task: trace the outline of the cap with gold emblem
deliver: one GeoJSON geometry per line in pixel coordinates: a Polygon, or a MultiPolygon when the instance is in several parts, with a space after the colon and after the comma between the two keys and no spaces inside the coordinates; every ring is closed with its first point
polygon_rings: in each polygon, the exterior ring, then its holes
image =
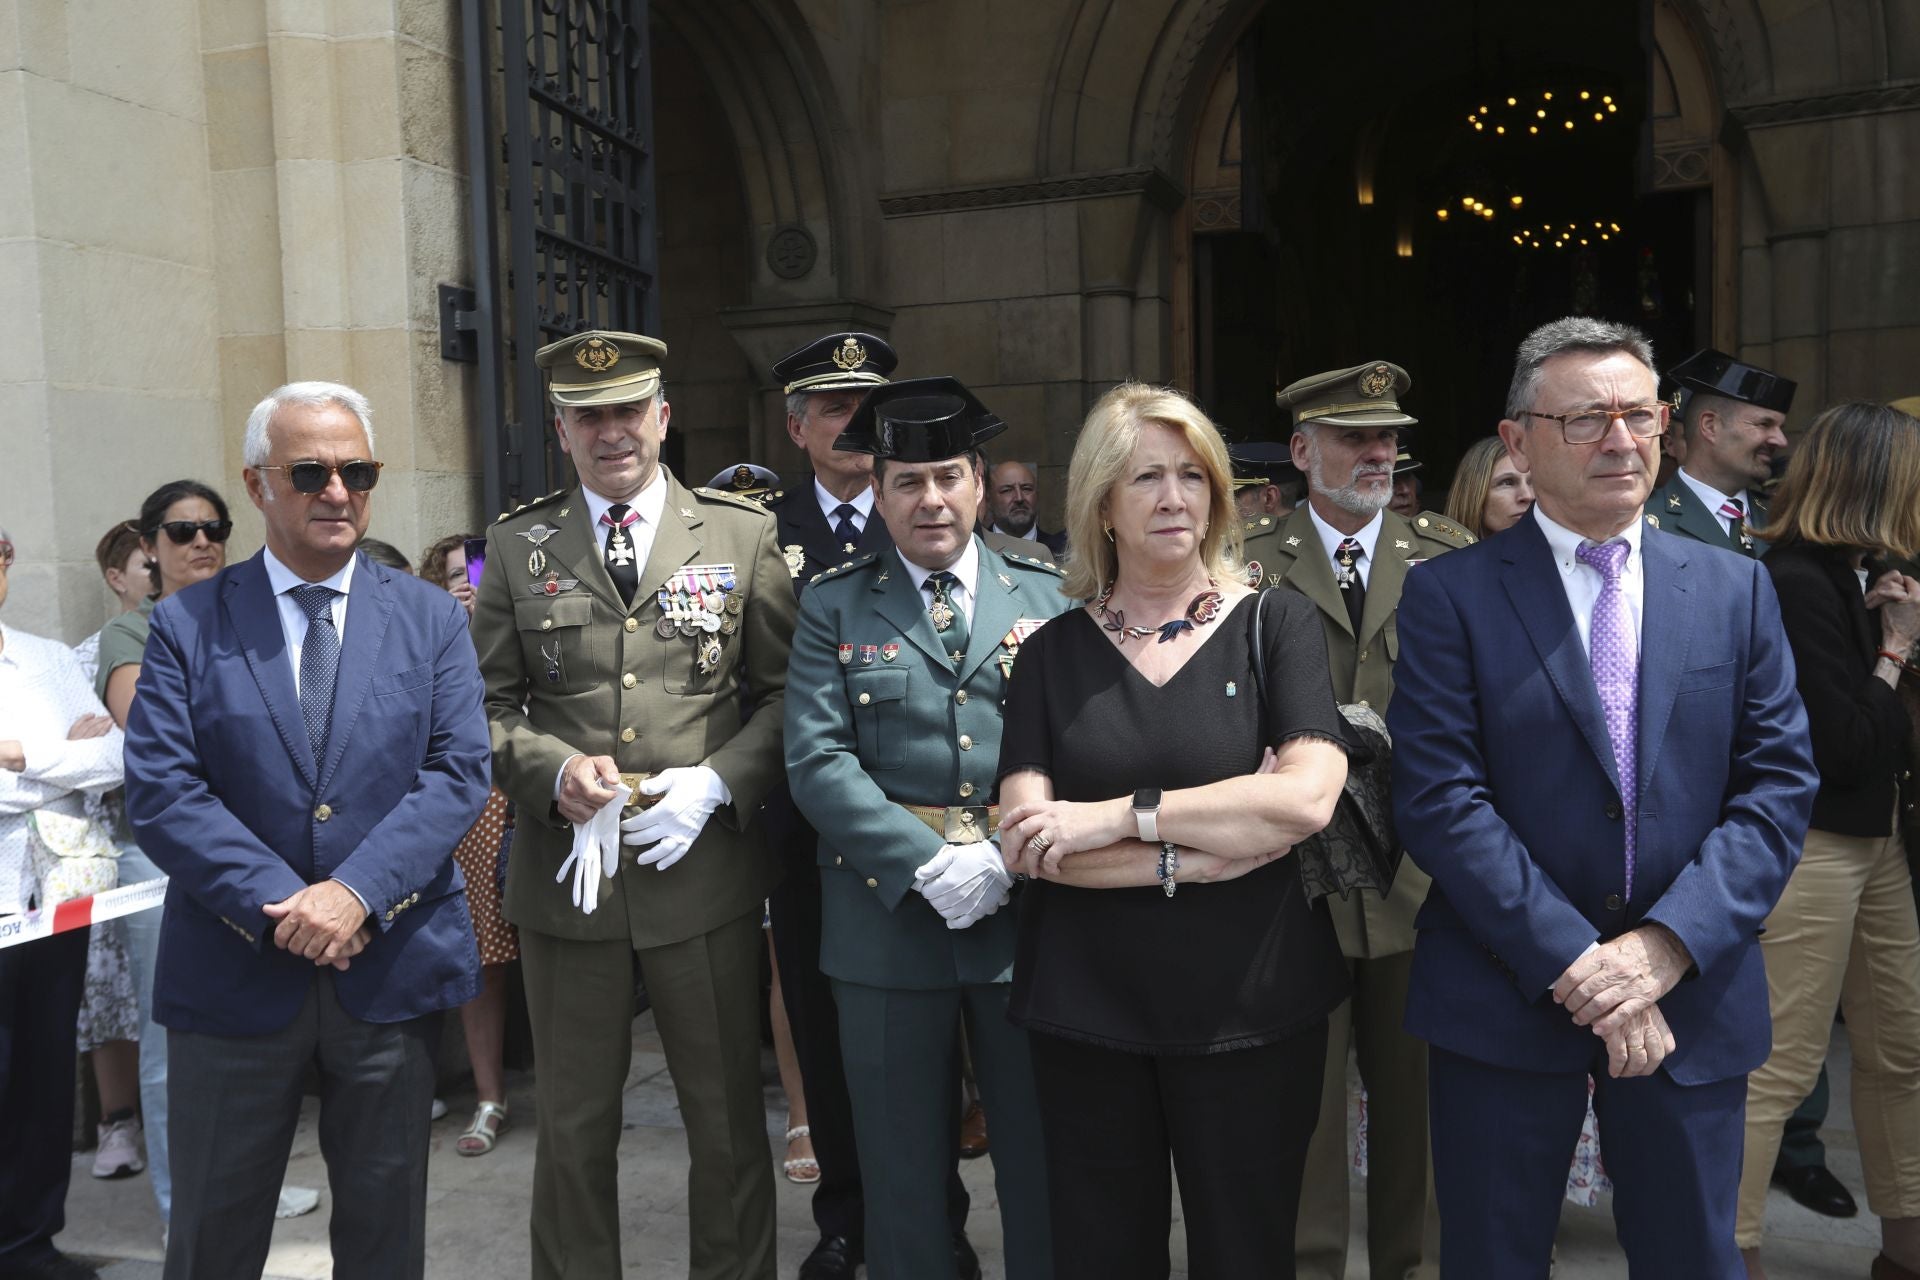
{"type": "Polygon", "coordinates": [[[1290,411],[1295,424],[1322,423],[1333,426],[1365,428],[1413,426],[1419,421],[1402,411],[1397,400],[1410,386],[1411,378],[1403,368],[1388,362],[1376,361],[1346,369],[1318,374],[1295,381],[1275,394],[1276,407],[1290,411]]]}
{"type": "Polygon", "coordinates": [[[639,334],[608,331],[586,331],[544,346],[535,353],[536,365],[547,372],[551,397],[556,405],[581,406],[627,403],[647,399],[658,389],[661,379],[660,361],[668,354],[665,342],[639,334]]]}
{"type": "Polygon", "coordinates": [[[785,393],[855,389],[864,390],[887,383],[898,361],[895,351],[884,339],[862,332],[839,332],[816,339],[777,361],[772,367],[773,376],[784,384],[785,393]]]}
{"type": "Polygon", "coordinates": [[[770,469],[756,464],[742,463],[722,469],[704,487],[751,499],[764,505],[769,504],[783,496],[778,475],[770,469]]]}
{"type": "Polygon", "coordinates": [[[835,442],[835,450],[868,453],[878,458],[912,463],[940,461],[965,454],[1008,428],[955,377],[940,376],[895,382],[874,390],[862,401],[835,442]]]}

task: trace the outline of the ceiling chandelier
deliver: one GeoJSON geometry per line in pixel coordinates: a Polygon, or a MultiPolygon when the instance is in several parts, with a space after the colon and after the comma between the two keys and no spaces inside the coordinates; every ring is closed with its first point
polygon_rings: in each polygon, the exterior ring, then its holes
{"type": "Polygon", "coordinates": [[[1607,123],[1619,110],[1612,94],[1584,89],[1555,91],[1547,90],[1525,98],[1511,94],[1502,100],[1488,99],[1466,118],[1474,132],[1499,137],[1522,137],[1561,136],[1580,127],[1607,123]]]}

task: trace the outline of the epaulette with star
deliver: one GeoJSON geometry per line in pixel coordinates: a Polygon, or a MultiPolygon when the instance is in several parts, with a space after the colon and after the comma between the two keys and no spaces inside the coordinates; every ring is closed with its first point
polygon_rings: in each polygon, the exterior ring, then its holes
{"type": "Polygon", "coordinates": [[[878,554],[877,550],[868,550],[838,565],[829,567],[820,572],[809,585],[816,586],[824,581],[870,565],[876,561],[878,554]]]}
{"type": "Polygon", "coordinates": [[[1479,540],[1477,536],[1443,515],[1428,511],[1422,511],[1412,521],[1420,535],[1456,549],[1472,545],[1479,540]]]}
{"type": "Polygon", "coordinates": [[[1024,555],[1016,552],[1003,550],[998,553],[1006,562],[1027,569],[1051,574],[1056,577],[1063,576],[1064,572],[1055,562],[1049,559],[1024,555]]]}
{"type": "Polygon", "coordinates": [[[510,511],[501,513],[496,519],[495,523],[500,523],[524,512],[547,504],[566,495],[571,490],[563,488],[530,500],[517,506],[510,511]]]}
{"type": "Polygon", "coordinates": [[[702,486],[692,488],[692,492],[704,499],[719,501],[737,507],[765,515],[770,514],[765,506],[757,500],[738,494],[702,486]]]}

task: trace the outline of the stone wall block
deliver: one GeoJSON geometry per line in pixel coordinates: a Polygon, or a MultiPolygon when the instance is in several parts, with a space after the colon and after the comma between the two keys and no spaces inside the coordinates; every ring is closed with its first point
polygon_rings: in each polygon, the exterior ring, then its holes
{"type": "MultiPolygon", "coordinates": [[[[50,635],[52,630],[32,624],[31,618],[56,616],[50,601],[44,610],[28,588],[23,571],[53,559],[60,550],[53,533],[58,497],[48,479],[53,473],[53,443],[47,410],[47,384],[43,381],[13,381],[0,372],[0,422],[4,422],[8,465],[0,468],[0,520],[13,538],[19,559],[10,575],[10,592],[5,614],[8,624],[50,635]]],[[[0,295],[8,284],[9,246],[0,246],[0,295]]],[[[0,336],[11,338],[5,313],[15,308],[0,309],[0,336]]],[[[12,353],[0,347],[0,362],[12,353]]]]}
{"type": "Polygon", "coordinates": [[[968,385],[988,385],[997,381],[996,304],[982,302],[899,308],[889,340],[902,355],[902,372],[911,369],[911,376],[950,374],[968,385]]]}
{"type": "Polygon", "coordinates": [[[1824,335],[1783,338],[1772,344],[1766,366],[1797,382],[1796,404],[1809,417],[1831,403],[1827,379],[1827,351],[1829,339],[1824,335]]]}
{"type": "Polygon", "coordinates": [[[882,252],[887,298],[897,306],[939,302],[947,296],[943,242],[943,218],[934,216],[885,219],[881,222],[882,252]]]}
{"type": "Polygon", "coordinates": [[[15,70],[0,72],[0,174],[7,174],[7,180],[0,183],[0,241],[32,236],[35,225],[31,154],[26,98],[32,77],[15,70]]]}
{"type": "Polygon", "coordinates": [[[213,240],[217,248],[215,271],[221,331],[226,334],[276,334],[285,322],[281,270],[281,247],[277,182],[273,171],[267,167],[212,173],[213,240]]]}
{"type": "Polygon", "coordinates": [[[392,3],[394,29],[401,36],[435,51],[457,57],[462,43],[461,14],[464,6],[457,0],[380,0],[383,7],[392,3]]]}
{"type": "Polygon", "coordinates": [[[1829,238],[1829,318],[1834,331],[1920,324],[1920,221],[1897,224],[1836,230],[1829,238]]]}
{"type": "Polygon", "coordinates": [[[88,386],[106,383],[131,390],[176,393],[183,391],[211,393],[217,378],[215,343],[217,307],[211,272],[144,257],[62,246],[42,245],[43,288],[40,299],[47,377],[54,382],[88,386]]]}
{"type": "Polygon", "coordinates": [[[1772,248],[1772,332],[1775,341],[1818,334],[1827,326],[1827,257],[1825,236],[1805,236],[1780,240],[1772,248]]]}
{"type": "Polygon", "coordinates": [[[268,53],[264,44],[207,53],[203,59],[207,121],[206,144],[211,167],[215,171],[269,166],[275,161],[273,100],[268,53]]]}
{"type": "Polygon", "coordinates": [[[408,157],[451,171],[463,169],[464,92],[458,60],[403,40],[397,47],[399,59],[398,111],[401,152],[408,157]]]}
{"type": "Polygon", "coordinates": [[[884,6],[880,36],[879,92],[883,99],[898,100],[915,96],[955,92],[967,85],[966,70],[955,56],[956,42],[969,38],[979,23],[965,19],[968,12],[978,6],[932,3],[924,4],[892,4],[884,6]]]}
{"type": "Polygon", "coordinates": [[[957,212],[941,216],[947,298],[960,301],[1035,295],[1046,276],[1044,214],[1041,206],[1017,206],[1001,209],[957,212]]]}
{"type": "Polygon", "coordinates": [[[347,237],[343,207],[342,168],[329,162],[283,161],[276,166],[284,305],[287,324],[291,330],[343,326],[349,322],[348,287],[345,258],[347,237]]]}
{"type": "Polygon", "coordinates": [[[395,33],[396,19],[394,0],[330,0],[327,32],[337,38],[353,38],[371,36],[390,36],[395,33]]]}
{"type": "Polygon", "coordinates": [[[1040,101],[1038,91],[1016,92],[1005,90],[977,89],[951,96],[950,118],[949,180],[962,185],[1033,177],[1035,171],[1040,101]]]}
{"type": "Polygon", "coordinates": [[[1080,231],[1078,212],[1073,201],[1054,201],[1043,206],[1046,268],[1045,291],[1049,293],[1078,292],[1081,286],[1080,264],[1081,260],[1080,231]]]}
{"type": "Polygon", "coordinates": [[[418,470],[465,474],[472,477],[477,502],[483,461],[472,409],[474,367],[442,360],[440,356],[437,330],[414,329],[409,332],[414,432],[412,465],[418,470]]]}
{"type": "Polygon", "coordinates": [[[1038,382],[1021,385],[1003,384],[970,387],[987,407],[1008,423],[1008,430],[987,445],[989,461],[1016,460],[1032,462],[1041,458],[1044,452],[1045,418],[1045,387],[1038,382]]]}
{"type": "Polygon", "coordinates": [[[238,435],[254,405],[272,390],[288,381],[286,341],[280,333],[224,336],[217,343],[220,396],[219,420],[221,431],[235,437],[228,451],[228,473],[237,475],[241,457],[238,435]]]}
{"type": "Polygon", "coordinates": [[[1002,381],[1042,383],[1053,379],[1078,377],[1081,370],[1081,298],[1076,294],[1031,298],[1012,298],[997,303],[998,373],[1002,381]]]}
{"type": "Polygon", "coordinates": [[[403,208],[401,160],[368,160],[341,166],[345,266],[347,281],[349,323],[356,327],[383,328],[404,325],[409,317],[409,254],[405,231],[410,211],[403,208]]]}
{"type": "Polygon", "coordinates": [[[1740,286],[1738,291],[1740,311],[1738,330],[1745,342],[1762,343],[1770,342],[1772,334],[1772,275],[1771,250],[1764,246],[1746,248],[1741,251],[1739,261],[1740,286]]]}
{"type": "Polygon", "coordinates": [[[947,185],[950,181],[949,155],[951,147],[951,101],[946,96],[921,96],[884,100],[879,109],[883,187],[888,190],[909,190],[947,185]]]}
{"type": "Polygon", "coordinates": [[[1833,5],[1826,3],[1808,3],[1804,0],[1787,0],[1766,5],[1767,43],[1772,58],[1772,88],[1776,95],[1790,97],[1816,92],[1838,84],[1839,55],[1833,5]]]}
{"type": "Polygon", "coordinates": [[[1875,221],[1876,176],[1874,169],[1878,133],[1875,117],[1858,116],[1831,121],[1827,127],[1830,156],[1830,197],[1828,203],[1832,225],[1836,227],[1864,225],[1875,221]]]}
{"type": "Polygon", "coordinates": [[[54,81],[68,81],[72,74],[69,46],[70,33],[65,5],[44,0],[13,0],[9,7],[13,21],[7,23],[5,14],[0,14],[0,27],[8,28],[6,36],[0,38],[11,43],[11,49],[0,49],[6,56],[0,68],[20,68],[54,81]]]}
{"type": "Polygon", "coordinates": [[[453,533],[469,532],[484,535],[487,524],[496,513],[483,513],[481,509],[480,487],[470,474],[423,471],[413,476],[414,505],[418,515],[412,543],[400,544],[414,559],[433,541],[453,533]]]}
{"type": "MultiPolygon", "coordinates": [[[[1898,221],[1920,217],[1920,110],[1911,110],[1874,117],[1876,153],[1861,163],[1876,184],[1872,206],[1876,220],[1884,222],[1898,221]]],[[[1920,17],[1916,17],[1916,26],[1920,26],[1920,17]]]]}
{"type": "Polygon", "coordinates": [[[199,0],[200,18],[200,40],[202,48],[210,51],[264,44],[267,37],[267,11],[270,0],[199,0]]]}
{"type": "Polygon", "coordinates": [[[322,380],[351,382],[353,377],[349,333],[345,328],[297,328],[290,325],[285,334],[286,380],[322,380]]]}
{"type": "Polygon", "coordinates": [[[332,45],[338,140],[333,157],[347,162],[395,157],[401,152],[401,121],[398,48],[391,36],[335,41],[332,45]]]}
{"type": "Polygon", "coordinates": [[[1805,124],[1757,129],[1748,134],[1756,172],[1764,190],[1771,228],[1776,232],[1828,225],[1830,142],[1825,121],[1805,124]]]}
{"type": "Polygon", "coordinates": [[[286,34],[327,36],[334,33],[333,12],[336,0],[262,0],[266,11],[266,27],[269,38],[286,34]]]}
{"type": "Polygon", "coordinates": [[[282,34],[271,37],[268,43],[272,91],[275,153],[279,160],[337,160],[339,151],[337,112],[342,105],[335,79],[335,63],[331,42],[315,36],[282,34]]]}
{"type": "Polygon", "coordinates": [[[404,327],[358,328],[346,332],[348,362],[343,378],[367,396],[374,412],[378,457],[387,467],[382,479],[400,471],[412,471],[418,464],[415,447],[420,425],[415,411],[412,337],[404,327]]]}
{"type": "Polygon", "coordinates": [[[438,283],[471,280],[471,263],[466,214],[466,182],[454,173],[410,160],[401,160],[392,166],[397,173],[404,238],[405,266],[405,277],[397,277],[406,290],[406,314],[410,325],[438,333],[438,283]]]}
{"type": "Polygon", "coordinates": [[[63,5],[47,0],[26,0],[26,4],[66,9],[70,33],[68,42],[74,86],[188,120],[203,121],[203,98],[200,74],[201,45],[192,0],[153,0],[131,5],[122,0],[65,0],[63,5]]]}
{"type": "Polygon", "coordinates": [[[74,387],[54,386],[48,390],[46,418],[52,437],[52,484],[58,500],[55,523],[60,547],[89,554],[112,521],[136,515],[140,501],[158,484],[177,475],[199,479],[220,491],[231,505],[247,505],[237,474],[226,474],[217,402],[210,396],[170,395],[108,386],[74,387]]]}

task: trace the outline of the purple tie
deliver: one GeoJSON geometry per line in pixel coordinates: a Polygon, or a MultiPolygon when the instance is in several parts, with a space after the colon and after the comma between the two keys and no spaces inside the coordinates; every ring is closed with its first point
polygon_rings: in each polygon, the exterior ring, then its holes
{"type": "Polygon", "coordinates": [[[1637,839],[1637,708],[1638,674],[1637,646],[1620,580],[1630,549],[1624,540],[1614,539],[1602,544],[1585,544],[1576,551],[1578,559],[1602,575],[1603,584],[1592,611],[1589,648],[1591,670],[1606,721],[1623,800],[1625,896],[1631,899],[1637,839]]]}

